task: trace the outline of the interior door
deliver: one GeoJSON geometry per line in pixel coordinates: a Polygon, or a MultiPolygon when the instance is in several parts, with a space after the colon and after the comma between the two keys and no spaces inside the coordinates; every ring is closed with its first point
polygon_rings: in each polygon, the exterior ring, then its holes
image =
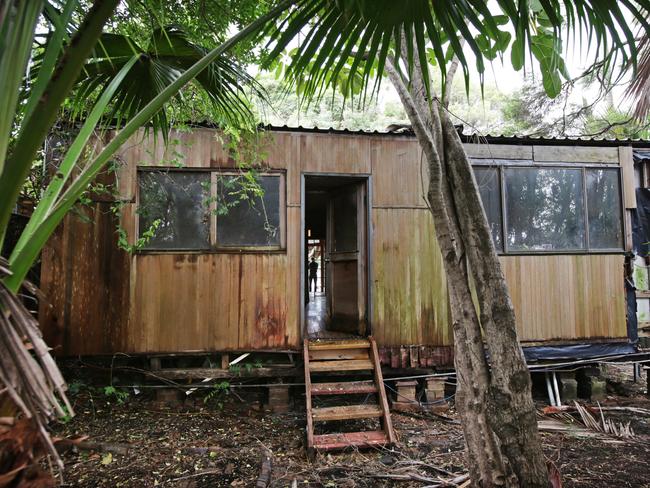
{"type": "Polygon", "coordinates": [[[367,302],[366,199],[366,182],[356,182],[332,191],[327,210],[326,294],[329,328],[327,329],[354,334],[365,335],[367,327],[367,302]]]}

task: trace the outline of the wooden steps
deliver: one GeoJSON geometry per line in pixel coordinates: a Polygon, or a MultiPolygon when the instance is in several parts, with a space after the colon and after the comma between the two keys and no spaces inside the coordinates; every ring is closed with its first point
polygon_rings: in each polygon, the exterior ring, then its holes
{"type": "Polygon", "coordinates": [[[315,450],[326,451],[339,450],[349,447],[359,448],[394,444],[395,440],[376,344],[371,337],[361,340],[333,340],[313,342],[304,340],[304,358],[307,414],[307,443],[310,453],[315,450]],[[381,430],[314,435],[314,422],[332,422],[375,418],[380,420],[381,430]],[[365,396],[364,403],[316,408],[312,406],[312,397],[320,396],[349,398],[350,395],[365,396]],[[372,381],[343,381],[312,383],[312,375],[325,376],[329,373],[340,377],[340,372],[352,372],[357,373],[364,371],[372,374],[372,381]],[[370,394],[376,398],[368,401],[370,394]]]}
{"type": "Polygon", "coordinates": [[[309,369],[313,372],[322,372],[345,371],[373,370],[373,363],[368,359],[357,359],[355,360],[330,360],[310,362],[309,369]]]}
{"type": "Polygon", "coordinates": [[[362,339],[364,340],[343,340],[339,341],[333,340],[326,340],[315,342],[311,342],[309,347],[309,351],[328,350],[335,350],[340,351],[340,350],[360,348],[366,349],[370,349],[370,344],[368,340],[362,339]]]}
{"type": "Polygon", "coordinates": [[[374,384],[374,381],[355,381],[351,382],[319,383],[312,384],[311,389],[311,396],[326,395],[336,395],[359,394],[368,394],[377,393],[377,388],[374,384]]]}
{"type": "Polygon", "coordinates": [[[384,414],[378,405],[346,405],[342,406],[317,408],[312,408],[312,418],[316,421],[324,421],[341,420],[354,419],[375,418],[379,418],[384,414]]]}
{"type": "Polygon", "coordinates": [[[318,447],[318,449],[323,451],[340,450],[350,447],[364,448],[368,447],[389,445],[389,442],[384,431],[374,431],[330,434],[314,435],[314,442],[318,447]]]}

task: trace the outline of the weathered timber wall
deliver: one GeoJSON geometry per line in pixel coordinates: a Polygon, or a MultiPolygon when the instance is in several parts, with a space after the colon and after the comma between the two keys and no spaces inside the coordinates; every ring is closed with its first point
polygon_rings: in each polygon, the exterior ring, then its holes
{"type": "MultiPolygon", "coordinates": [[[[88,220],[69,215],[43,253],[42,287],[49,301],[41,306],[41,324],[48,341],[60,355],[233,350],[297,350],[300,346],[300,214],[302,173],[338,173],[371,175],[371,331],[381,348],[391,351],[390,362],[411,363],[417,355],[425,358],[424,365],[438,361],[435,351],[410,347],[408,360],[396,360],[402,353],[399,346],[439,346],[447,352],[452,342],[445,278],[431,218],[422,195],[426,184],[419,147],[413,138],[388,136],[340,135],[297,132],[272,132],[269,137],[266,162],[270,168],[286,171],[286,251],[265,253],[138,253],[131,256],[116,247],[115,223],[107,202],[97,202],[87,210],[88,220]]],[[[522,341],[624,338],[626,333],[623,285],[623,255],[554,255],[502,256],[501,260],[510,286],[522,341]]],[[[234,165],[211,129],[199,129],[170,136],[179,142],[165,151],[162,142],[132,138],[120,151],[121,168],[118,172],[119,197],[124,203],[121,225],[133,241],[136,231],[137,166],[171,166],[180,159],[189,168],[226,168],[234,165]]],[[[617,148],[551,148],[540,146],[466,145],[469,155],[476,158],[552,161],[618,163],[617,148]]]]}

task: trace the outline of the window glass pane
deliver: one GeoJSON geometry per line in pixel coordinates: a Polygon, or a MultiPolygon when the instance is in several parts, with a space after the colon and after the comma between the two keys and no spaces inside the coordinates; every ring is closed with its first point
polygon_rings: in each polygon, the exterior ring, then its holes
{"type": "Polygon", "coordinates": [[[618,169],[587,169],[586,173],[587,207],[589,234],[589,240],[590,248],[597,249],[613,249],[622,247],[622,234],[619,179],[618,169]]]}
{"type": "Polygon", "coordinates": [[[502,250],[502,231],[501,208],[501,198],[499,176],[498,168],[480,167],[474,167],[474,174],[479,190],[481,200],[485,211],[495,247],[499,250],[502,250]]]}
{"type": "Polygon", "coordinates": [[[209,249],[209,202],[210,174],[205,172],[163,171],[148,171],[139,173],[139,229],[141,237],[156,221],[159,223],[152,237],[144,247],[152,249],[209,249]]]}
{"type": "Polygon", "coordinates": [[[244,175],[236,176],[219,176],[218,181],[217,216],[217,241],[219,246],[228,247],[276,247],[280,245],[280,176],[257,176],[253,181],[244,175]]]}
{"type": "Polygon", "coordinates": [[[507,237],[508,249],[518,251],[539,250],[543,251],[581,249],[585,248],[585,233],[582,182],[582,171],[577,169],[533,168],[506,168],[505,175],[507,237]]]}

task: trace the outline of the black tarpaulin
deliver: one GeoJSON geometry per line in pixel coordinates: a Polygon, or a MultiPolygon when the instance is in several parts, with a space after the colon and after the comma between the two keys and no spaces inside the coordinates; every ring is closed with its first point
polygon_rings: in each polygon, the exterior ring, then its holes
{"type": "Polygon", "coordinates": [[[594,343],[550,346],[544,346],[524,347],[523,351],[527,361],[546,360],[568,360],[598,358],[602,357],[623,355],[635,353],[636,349],[633,344],[622,342],[616,342],[612,343],[594,343]]]}
{"type": "Polygon", "coordinates": [[[631,281],[626,279],[625,287],[626,291],[627,319],[627,332],[629,341],[634,344],[638,344],[638,331],[637,312],[636,293],[636,289],[631,281]]]}
{"type": "Polygon", "coordinates": [[[637,208],[632,213],[632,227],[633,249],[636,254],[643,256],[648,256],[650,252],[650,189],[644,188],[636,188],[636,198],[637,208]]]}

